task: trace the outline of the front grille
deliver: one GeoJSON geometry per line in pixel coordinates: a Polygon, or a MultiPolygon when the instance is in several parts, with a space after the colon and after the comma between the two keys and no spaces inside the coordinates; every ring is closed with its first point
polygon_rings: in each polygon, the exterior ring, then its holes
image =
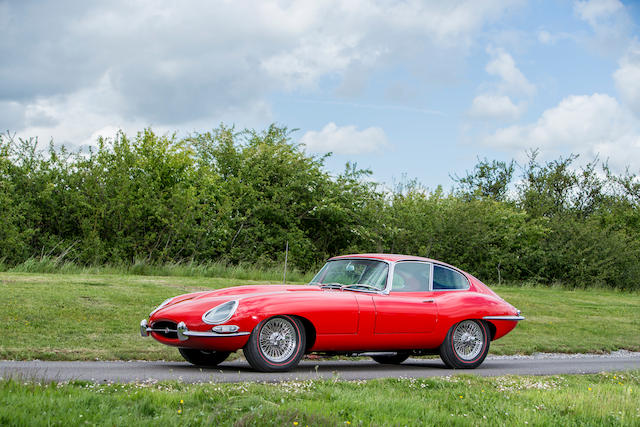
{"type": "Polygon", "coordinates": [[[151,327],[153,332],[157,333],[157,334],[169,339],[178,339],[177,330],[177,324],[173,322],[167,321],[159,321],[154,323],[151,327]]]}

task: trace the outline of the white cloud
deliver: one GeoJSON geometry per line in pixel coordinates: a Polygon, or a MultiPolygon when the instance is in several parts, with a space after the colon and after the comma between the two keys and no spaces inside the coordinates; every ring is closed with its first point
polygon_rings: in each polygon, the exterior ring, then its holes
{"type": "Polygon", "coordinates": [[[221,118],[264,110],[268,96],[283,89],[309,91],[329,79],[337,86],[349,73],[359,75],[402,63],[425,84],[440,85],[432,70],[447,78],[454,74],[477,35],[487,23],[496,20],[523,0],[500,1],[496,0],[422,1],[391,2],[384,0],[301,2],[256,0],[239,2],[195,0],[187,3],[147,0],[135,2],[116,0],[77,3],[69,0],[52,1],[32,2],[0,2],[0,56],[12,59],[0,65],[0,112],[9,111],[2,124],[14,131],[38,131],[43,135],[57,137],[65,132],[63,122],[74,128],[65,139],[76,138],[80,133],[88,139],[96,129],[108,128],[118,123],[174,127],[203,122],[216,124],[221,118]],[[89,121],[94,130],[80,129],[88,126],[70,116],[64,116],[65,112],[81,115],[83,111],[96,112],[89,121]],[[107,78],[106,100],[85,96],[93,92],[101,93],[107,78]],[[42,116],[43,108],[50,112],[42,116]]]}
{"type": "MultiPolygon", "coordinates": [[[[31,102],[26,102],[20,106],[21,115],[20,120],[22,126],[17,135],[25,137],[38,136],[41,143],[47,143],[51,139],[58,145],[64,145],[73,149],[85,146],[95,145],[98,136],[113,137],[119,129],[132,136],[146,126],[152,126],[157,133],[171,133],[175,131],[174,125],[160,122],[150,122],[138,117],[127,117],[119,112],[127,109],[120,104],[127,101],[113,86],[109,75],[104,75],[96,86],[78,90],[68,95],[61,95],[37,99],[31,102]]],[[[242,111],[229,109],[227,115],[219,115],[220,121],[231,123],[240,116],[244,121],[243,125],[257,127],[259,123],[272,121],[271,111],[264,103],[257,102],[252,105],[243,106],[242,111]]],[[[203,119],[182,122],[182,130],[185,135],[194,130],[210,129],[220,123],[203,119]]]]}
{"type": "Polygon", "coordinates": [[[544,44],[553,44],[555,43],[555,39],[549,32],[545,30],[542,30],[538,32],[538,41],[544,44]]]}
{"type": "Polygon", "coordinates": [[[640,117],[640,43],[636,40],[628,50],[625,56],[621,59],[619,68],[614,72],[613,76],[616,87],[623,101],[640,117]]]}
{"type": "Polygon", "coordinates": [[[500,77],[501,81],[499,86],[502,92],[528,95],[529,96],[534,94],[536,90],[535,86],[529,82],[522,72],[516,67],[515,62],[511,56],[501,48],[494,48],[489,46],[486,51],[491,55],[492,59],[486,66],[487,73],[500,77]]]}
{"type": "Polygon", "coordinates": [[[579,17],[589,23],[592,27],[597,28],[604,21],[623,12],[624,8],[623,4],[618,0],[586,0],[584,1],[576,1],[574,4],[574,9],[579,17]]]}
{"type": "Polygon", "coordinates": [[[626,45],[623,42],[629,39],[633,26],[633,22],[622,2],[618,0],[584,0],[584,1],[574,1],[574,11],[578,17],[588,23],[593,31],[595,36],[593,41],[596,47],[605,54],[614,54],[616,55],[620,53],[620,47],[626,45]]]}
{"type": "Polygon", "coordinates": [[[305,145],[308,151],[318,153],[323,153],[332,152],[339,154],[355,155],[376,152],[381,150],[389,145],[385,132],[380,127],[370,127],[360,131],[354,126],[338,126],[334,123],[330,122],[320,131],[308,131],[302,137],[300,142],[305,145]]]}
{"type": "Polygon", "coordinates": [[[540,43],[550,45],[555,45],[559,41],[566,40],[579,41],[576,35],[571,33],[563,32],[552,33],[546,30],[539,30],[537,34],[537,38],[540,43]]]}
{"type": "Polygon", "coordinates": [[[543,112],[540,118],[534,123],[522,126],[516,125],[500,129],[483,140],[484,144],[493,147],[519,152],[531,148],[540,148],[543,152],[549,153],[551,157],[569,152],[586,155],[588,159],[598,154],[604,160],[609,159],[612,166],[621,169],[630,164],[637,165],[640,160],[640,122],[614,98],[608,95],[596,93],[592,95],[577,96],[573,95],[565,98],[558,105],[543,112]]]}
{"type": "Polygon", "coordinates": [[[535,94],[536,88],[517,67],[512,56],[503,49],[488,46],[486,50],[491,58],[484,69],[488,74],[498,77],[499,81],[489,85],[488,90],[474,98],[469,112],[470,116],[483,119],[512,120],[517,120],[526,109],[526,102],[520,102],[516,105],[512,100],[512,96],[531,96],[535,94]]]}
{"type": "Polygon", "coordinates": [[[470,114],[474,117],[485,119],[510,120],[515,120],[521,115],[525,108],[525,104],[515,105],[509,97],[505,95],[499,95],[481,94],[474,98],[470,112],[470,114]]]}

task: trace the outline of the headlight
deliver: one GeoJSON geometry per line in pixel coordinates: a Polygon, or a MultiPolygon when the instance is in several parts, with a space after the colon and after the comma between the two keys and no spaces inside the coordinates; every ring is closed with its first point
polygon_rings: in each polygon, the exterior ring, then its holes
{"type": "Polygon", "coordinates": [[[223,323],[230,319],[236,310],[239,302],[234,300],[224,303],[213,308],[206,312],[202,317],[203,322],[210,324],[216,324],[223,323]]]}
{"type": "Polygon", "coordinates": [[[174,297],[170,297],[172,298],[168,298],[165,300],[157,307],[151,312],[149,316],[153,315],[156,312],[160,309],[162,308],[170,302],[174,297]]]}

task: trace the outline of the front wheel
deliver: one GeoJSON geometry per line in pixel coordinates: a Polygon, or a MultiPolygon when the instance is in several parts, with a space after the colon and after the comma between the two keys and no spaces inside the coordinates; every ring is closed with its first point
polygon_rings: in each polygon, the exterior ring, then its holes
{"type": "Polygon", "coordinates": [[[180,353],[186,361],[197,366],[212,367],[217,365],[227,359],[231,352],[208,351],[190,348],[178,348],[180,353]]]}
{"type": "Polygon", "coordinates": [[[298,319],[285,315],[271,317],[261,322],[254,328],[243,350],[245,356],[250,365],[256,370],[266,372],[286,371],[296,367],[304,354],[306,340],[303,325],[298,319]]]}
{"type": "Polygon", "coordinates": [[[488,328],[485,322],[478,320],[464,320],[452,326],[440,348],[440,356],[442,360],[449,368],[458,369],[472,369],[478,367],[484,360],[489,350],[490,340],[488,328]]]}

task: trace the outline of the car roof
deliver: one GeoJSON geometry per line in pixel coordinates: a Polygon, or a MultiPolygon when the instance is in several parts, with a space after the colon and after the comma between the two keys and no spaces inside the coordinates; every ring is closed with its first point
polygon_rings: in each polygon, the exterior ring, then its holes
{"type": "Polygon", "coordinates": [[[393,262],[402,261],[422,261],[433,262],[448,266],[451,266],[448,264],[434,259],[423,257],[408,255],[394,254],[367,253],[369,254],[355,254],[343,255],[330,258],[329,260],[347,259],[366,258],[372,259],[376,259],[393,262]]]}
{"type": "Polygon", "coordinates": [[[469,280],[473,279],[481,283],[480,281],[470,274],[459,268],[444,262],[434,259],[423,257],[409,255],[397,254],[369,253],[364,254],[351,254],[332,257],[328,261],[344,259],[373,259],[390,262],[409,261],[419,261],[435,263],[455,270],[466,276],[469,280]]]}

